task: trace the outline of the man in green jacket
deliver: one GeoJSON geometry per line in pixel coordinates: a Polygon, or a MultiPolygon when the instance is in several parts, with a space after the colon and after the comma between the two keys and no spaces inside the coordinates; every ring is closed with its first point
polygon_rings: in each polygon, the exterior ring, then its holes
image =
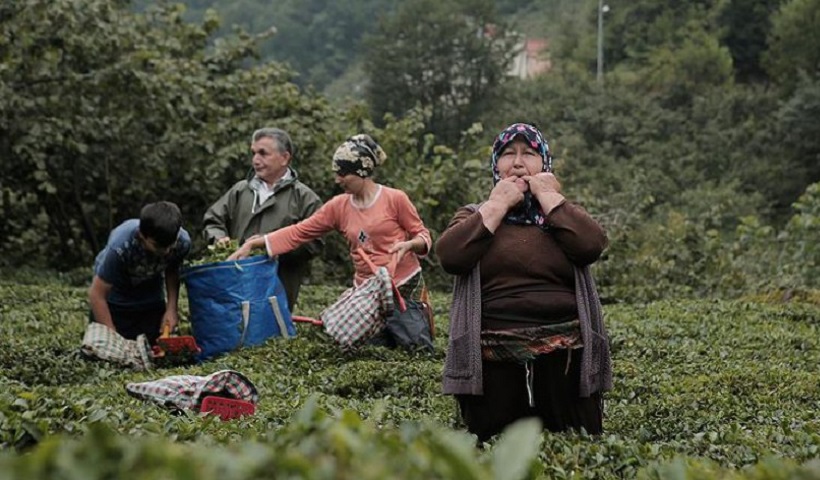
{"type": "MultiPolygon", "coordinates": [[[[253,174],[247,179],[239,181],[208,209],[204,216],[204,235],[208,243],[223,243],[235,239],[240,246],[250,237],[267,233],[296,223],[312,215],[322,204],[317,194],[297,179],[297,172],[290,167],[293,155],[293,144],[289,135],[279,128],[262,128],[253,133],[251,146],[253,174]]],[[[323,244],[321,240],[317,240],[279,258],[279,277],[286,291],[290,310],[294,309],[302,281],[307,272],[310,259],[319,253],[323,244]]]]}

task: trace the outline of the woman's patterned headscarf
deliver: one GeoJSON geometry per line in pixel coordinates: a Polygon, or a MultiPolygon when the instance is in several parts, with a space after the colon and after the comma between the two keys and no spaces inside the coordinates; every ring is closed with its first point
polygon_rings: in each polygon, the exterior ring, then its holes
{"type": "MultiPolygon", "coordinates": [[[[523,123],[514,123],[503,130],[495,139],[492,150],[491,165],[494,186],[500,179],[500,174],[498,168],[498,159],[500,155],[517,137],[521,137],[535,150],[540,153],[542,160],[542,172],[552,172],[552,158],[548,143],[540,131],[534,125],[523,123]]],[[[538,202],[528,190],[524,195],[524,201],[518,206],[510,211],[505,218],[506,223],[516,224],[535,225],[545,230],[548,228],[546,223],[545,216],[538,202]]]]}
{"type": "Polygon", "coordinates": [[[332,167],[333,171],[338,175],[343,176],[351,174],[364,178],[372,176],[375,167],[382,164],[387,158],[386,154],[383,150],[369,135],[363,134],[358,134],[348,138],[346,141],[339,146],[333,156],[332,167]]]}

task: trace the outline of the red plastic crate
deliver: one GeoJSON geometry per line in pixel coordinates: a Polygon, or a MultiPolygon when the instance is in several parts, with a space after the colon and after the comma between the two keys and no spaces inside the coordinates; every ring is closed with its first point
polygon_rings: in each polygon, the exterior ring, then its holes
{"type": "Polygon", "coordinates": [[[203,400],[200,409],[200,413],[210,413],[218,415],[222,421],[225,421],[247,415],[253,415],[255,412],[255,404],[247,401],[213,396],[206,396],[203,400]]]}
{"type": "Polygon", "coordinates": [[[164,324],[162,328],[162,334],[157,340],[157,344],[161,347],[164,352],[177,354],[178,353],[188,353],[192,355],[200,354],[201,350],[196,343],[195,338],[189,335],[183,336],[171,336],[168,324],[164,324]]]}

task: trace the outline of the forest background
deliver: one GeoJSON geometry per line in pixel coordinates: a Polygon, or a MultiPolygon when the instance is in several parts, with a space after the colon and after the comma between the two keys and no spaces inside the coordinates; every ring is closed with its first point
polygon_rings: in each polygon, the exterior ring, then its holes
{"type": "MultiPolygon", "coordinates": [[[[451,0],[353,0],[333,1],[191,0],[181,3],[105,0],[10,0],[0,8],[0,265],[73,271],[87,279],[94,254],[104,245],[109,230],[149,201],[164,197],[182,206],[186,227],[198,238],[203,211],[249,169],[249,135],[260,126],[278,126],[291,132],[298,149],[294,165],[303,180],[326,200],[336,193],[329,165],[332,151],[348,135],[364,131],[374,136],[389,154],[377,180],[407,191],[435,236],[443,229],[458,206],[485,198],[490,188],[489,147],[497,130],[514,121],[533,121],[543,129],[556,155],[556,172],[569,198],[581,203],[607,226],[611,245],[596,270],[605,302],[642,301],[666,297],[735,296],[764,289],[792,293],[817,288],[820,152],[820,0],[609,1],[602,18],[603,76],[596,78],[599,3],[593,0],[451,0]],[[522,79],[507,74],[518,46],[526,38],[545,39],[549,47],[540,54],[552,67],[541,75],[522,79]]],[[[315,261],[310,283],[345,282],[350,274],[343,238],[332,236],[321,260],[315,261]]],[[[425,266],[431,283],[442,288],[450,283],[432,255],[425,266]]]]}
{"type": "MultiPolygon", "coordinates": [[[[820,479],[817,366],[820,362],[820,246],[820,0],[532,0],[280,0],[191,0],[182,3],[110,0],[5,0],[0,3],[0,472],[8,478],[196,478],[200,479],[299,478],[534,478],[820,479]],[[300,324],[297,339],[278,339],[191,367],[138,373],[80,360],[77,348],[88,320],[87,290],[93,258],[114,225],[138,214],[141,204],[162,198],[178,202],[199,250],[202,213],[224,190],[248,173],[250,133],[262,126],[278,126],[292,133],[298,148],[294,165],[303,180],[325,200],[336,193],[330,168],[331,153],[349,134],[373,134],[389,154],[377,180],[406,190],[436,237],[460,205],[485,198],[490,189],[489,146],[498,130],[515,120],[538,123],[556,155],[556,172],[569,198],[582,204],[606,226],[611,244],[593,270],[601,290],[614,363],[614,389],[606,395],[605,436],[542,433],[537,424],[520,424],[480,451],[465,433],[453,399],[440,393],[451,282],[432,254],[424,260],[439,329],[432,355],[369,346],[351,354],[334,347],[321,329],[300,324]],[[261,393],[256,415],[228,423],[196,415],[175,415],[126,394],[123,385],[174,373],[202,375],[233,368],[251,377],[261,393]],[[536,59],[549,71],[523,78],[508,74],[526,40],[548,45],[536,59]],[[598,76],[598,39],[604,64],[598,76]]],[[[351,273],[345,241],[333,233],[321,258],[315,260],[298,312],[314,317],[343,291],[351,273]]]]}

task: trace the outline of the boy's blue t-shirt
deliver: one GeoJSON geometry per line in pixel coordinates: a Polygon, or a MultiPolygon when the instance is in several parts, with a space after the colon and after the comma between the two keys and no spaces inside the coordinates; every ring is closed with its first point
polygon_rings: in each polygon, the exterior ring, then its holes
{"type": "Polygon", "coordinates": [[[155,256],[144,249],[137,236],[139,229],[139,219],[129,219],[111,231],[106,247],[95,257],[94,274],[114,286],[108,297],[108,303],[127,308],[141,308],[159,306],[165,303],[164,288],[164,272],[168,267],[179,268],[183,260],[191,250],[191,242],[189,234],[182,227],[179,232],[176,245],[163,257],[155,256]]]}

